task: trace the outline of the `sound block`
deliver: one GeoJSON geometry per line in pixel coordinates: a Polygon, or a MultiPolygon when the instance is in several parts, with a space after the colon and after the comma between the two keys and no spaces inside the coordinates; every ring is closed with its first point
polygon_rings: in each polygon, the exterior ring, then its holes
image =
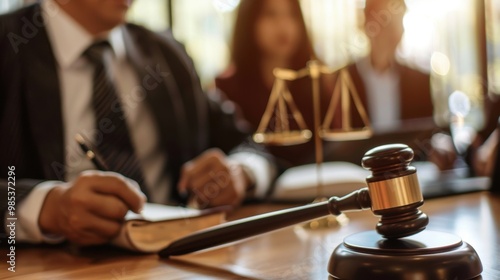
{"type": "Polygon", "coordinates": [[[417,234],[399,239],[384,239],[375,231],[362,232],[346,237],[343,243],[336,248],[331,257],[328,265],[329,279],[465,279],[472,279],[480,275],[482,271],[482,265],[478,255],[470,245],[462,241],[460,237],[448,233],[425,230],[417,234]]]}

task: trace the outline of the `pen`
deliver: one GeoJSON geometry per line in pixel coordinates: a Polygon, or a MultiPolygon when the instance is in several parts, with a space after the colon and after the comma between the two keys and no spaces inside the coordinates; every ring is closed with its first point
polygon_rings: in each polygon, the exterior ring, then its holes
{"type": "Polygon", "coordinates": [[[102,171],[108,171],[109,169],[105,163],[103,161],[86,143],[84,137],[80,134],[76,134],[75,137],[76,142],[78,143],[81,149],[84,153],[88,159],[90,159],[97,169],[101,170],[102,171]]]}

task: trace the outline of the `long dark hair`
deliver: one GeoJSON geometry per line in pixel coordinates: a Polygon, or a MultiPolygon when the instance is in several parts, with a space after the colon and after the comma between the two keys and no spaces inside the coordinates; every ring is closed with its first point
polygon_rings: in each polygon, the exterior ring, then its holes
{"type": "MultiPolygon", "coordinates": [[[[255,24],[262,10],[266,0],[241,0],[234,29],[232,48],[232,63],[238,70],[239,73],[243,73],[254,76],[259,70],[259,66],[261,54],[257,45],[255,35],[255,24]]],[[[300,5],[298,0],[289,0],[293,12],[299,24],[300,32],[300,41],[302,46],[297,49],[296,53],[291,56],[289,67],[296,70],[303,68],[310,59],[315,58],[314,52],[306,28],[300,5]]]]}

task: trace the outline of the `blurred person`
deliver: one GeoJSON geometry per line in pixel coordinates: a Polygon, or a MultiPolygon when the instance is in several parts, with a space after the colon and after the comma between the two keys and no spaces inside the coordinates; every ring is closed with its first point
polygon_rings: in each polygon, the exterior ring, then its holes
{"type": "MultiPolygon", "coordinates": [[[[390,142],[401,142],[410,146],[415,152],[415,160],[427,160],[429,153],[432,153],[430,137],[438,131],[433,120],[433,107],[430,84],[430,75],[403,64],[397,60],[396,54],[404,33],[403,19],[407,8],[404,0],[367,0],[363,11],[364,15],[363,30],[367,37],[369,44],[369,53],[341,70],[347,71],[358,94],[360,101],[367,113],[373,132],[371,139],[359,141],[334,142],[328,152],[331,160],[346,161],[359,164],[364,152],[378,145],[386,144],[390,142]]],[[[361,128],[365,126],[360,114],[351,100],[350,120],[353,128],[361,128]]],[[[336,117],[342,120],[342,114],[336,117]]]]}
{"type": "MultiPolygon", "coordinates": [[[[430,75],[402,64],[396,60],[396,52],[404,32],[403,19],[406,12],[406,6],[404,0],[367,0],[364,10],[364,31],[368,38],[370,47],[369,55],[362,58],[347,67],[350,75],[364,105],[367,110],[375,132],[380,131],[398,129],[401,121],[414,119],[433,118],[433,108],[430,85],[430,75]]],[[[361,126],[361,120],[358,115],[353,115],[354,125],[361,126]]]]}
{"type": "MultiPolygon", "coordinates": [[[[241,0],[234,29],[232,48],[232,60],[230,66],[220,75],[215,80],[216,87],[239,107],[244,118],[249,121],[254,131],[258,126],[266,108],[274,81],[273,71],[276,67],[298,70],[306,67],[308,61],[315,58],[298,0],[241,0]]],[[[306,78],[287,83],[294,100],[309,129],[314,132],[312,93],[312,85],[309,78],[306,78]]],[[[310,141],[307,143],[298,145],[282,147],[278,146],[268,146],[269,151],[274,155],[279,158],[284,166],[293,166],[313,162],[314,158],[314,142],[310,141]]],[[[324,117],[330,99],[330,91],[322,89],[321,98],[321,110],[324,117]]]]}
{"type": "MultiPolygon", "coordinates": [[[[106,243],[118,234],[124,217],[128,210],[140,212],[146,199],[158,203],[186,203],[186,197],[203,207],[240,204],[246,195],[263,195],[273,177],[273,162],[248,145],[241,145],[249,135],[243,122],[235,118],[232,110],[222,108],[223,98],[203,94],[191,60],[182,47],[170,36],[160,36],[139,26],[125,23],[125,16],[132,0],[46,0],[0,16],[0,129],[3,135],[0,140],[0,167],[15,167],[16,241],[57,243],[66,240],[83,245],[106,243]],[[74,138],[78,132],[86,136],[112,172],[96,171],[96,166],[86,158],[74,138]]],[[[0,203],[0,238],[6,238],[7,198],[0,203]]],[[[0,177],[2,198],[6,198],[12,184],[5,171],[0,177]]]]}

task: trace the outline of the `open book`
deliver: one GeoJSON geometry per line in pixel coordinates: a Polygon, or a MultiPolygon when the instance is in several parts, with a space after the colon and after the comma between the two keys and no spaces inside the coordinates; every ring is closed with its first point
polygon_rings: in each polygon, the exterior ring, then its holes
{"type": "Polygon", "coordinates": [[[114,245],[135,251],[150,253],[158,252],[175,240],[196,231],[219,224],[225,221],[225,211],[228,211],[227,207],[217,208],[205,210],[201,210],[150,203],[146,203],[141,214],[137,214],[130,211],[126,215],[125,220],[120,233],[112,242],[114,245]]]}

